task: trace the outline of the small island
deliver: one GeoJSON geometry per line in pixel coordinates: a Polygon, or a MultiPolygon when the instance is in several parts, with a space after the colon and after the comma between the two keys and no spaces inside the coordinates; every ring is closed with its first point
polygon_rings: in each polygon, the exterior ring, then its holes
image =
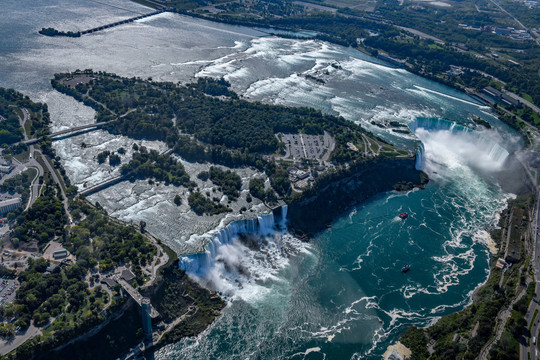
{"type": "Polygon", "coordinates": [[[248,198],[238,196],[241,185],[235,172],[238,167],[249,167],[263,174],[269,181],[270,187],[263,186],[265,178],[252,179],[249,184],[249,199],[257,198],[271,208],[285,204],[290,204],[289,224],[298,234],[307,235],[321,230],[343,211],[379,192],[391,190],[408,190],[426,183],[428,178],[414,168],[415,156],[413,152],[395,147],[341,117],[326,115],[317,110],[264,104],[241,99],[224,79],[197,78],[197,82],[185,85],[134,78],[123,78],[113,74],[84,70],[66,74],[56,74],[52,82],[54,88],[97,110],[96,121],[103,124],[103,130],[135,139],[159,140],[167,144],[169,151],[164,154],[138,147],[129,161],[121,165],[121,180],[146,179],[176,186],[182,189],[183,196],[178,196],[179,203],[188,204],[199,216],[231,212],[229,205],[239,201],[249,202],[248,198]],[[183,165],[170,154],[189,162],[217,165],[200,174],[188,173],[183,165]],[[200,192],[194,178],[204,181],[211,180],[215,187],[212,192],[200,192]],[[328,210],[319,219],[313,211],[318,208],[328,210]],[[341,201],[328,202],[329,197],[338,197],[341,201]],[[224,195],[228,201],[222,202],[224,195]]]}
{"type": "Polygon", "coordinates": [[[69,32],[60,31],[54,28],[48,27],[50,28],[43,28],[38,32],[43,35],[52,37],[56,36],[73,37],[80,37],[81,33],[80,32],[76,32],[68,31],[69,32]]]}

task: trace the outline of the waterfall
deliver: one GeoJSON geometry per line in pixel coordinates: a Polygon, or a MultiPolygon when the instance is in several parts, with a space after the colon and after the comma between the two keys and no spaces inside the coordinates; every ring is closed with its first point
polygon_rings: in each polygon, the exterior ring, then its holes
{"type": "Polygon", "coordinates": [[[289,265],[289,259],[297,254],[309,252],[309,244],[303,242],[287,233],[286,221],[287,217],[287,205],[274,209],[271,213],[258,215],[257,218],[239,220],[232,222],[226,226],[222,225],[216,229],[201,236],[193,234],[189,241],[205,241],[207,244],[201,253],[183,256],[179,259],[179,267],[202,286],[218,291],[223,295],[233,297],[240,297],[245,300],[269,289],[264,286],[279,277],[280,271],[289,265]]]}
{"type": "Polygon", "coordinates": [[[425,169],[425,161],[426,161],[424,156],[425,150],[423,143],[421,143],[417,150],[416,157],[415,167],[417,170],[421,170],[425,169]]]}
{"type": "Polygon", "coordinates": [[[276,218],[273,212],[258,215],[257,218],[245,219],[235,221],[220,229],[215,230],[206,234],[202,237],[211,237],[211,241],[206,245],[205,252],[183,256],[179,260],[179,267],[184,270],[189,274],[197,276],[204,276],[207,271],[215,266],[217,262],[224,261],[222,252],[224,246],[232,245],[236,245],[235,242],[241,234],[255,235],[251,237],[260,246],[264,240],[271,238],[274,233],[280,229],[286,229],[287,206],[286,205],[281,208],[277,208],[275,212],[281,212],[281,217],[276,218]]]}
{"type": "Polygon", "coordinates": [[[453,166],[457,164],[464,164],[485,170],[500,170],[509,154],[507,150],[497,142],[494,130],[477,131],[444,119],[420,117],[408,125],[422,143],[417,151],[416,168],[422,171],[434,166],[441,171],[440,165],[453,166]]]}
{"type": "Polygon", "coordinates": [[[288,205],[285,205],[281,207],[282,216],[281,217],[281,226],[284,228],[286,228],[287,219],[288,205]]]}

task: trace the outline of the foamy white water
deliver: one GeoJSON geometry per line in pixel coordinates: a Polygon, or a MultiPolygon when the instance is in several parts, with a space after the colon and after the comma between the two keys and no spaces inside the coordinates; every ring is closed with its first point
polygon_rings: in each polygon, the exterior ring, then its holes
{"type": "MultiPolygon", "coordinates": [[[[36,100],[48,100],[54,129],[92,122],[93,111],[50,90],[50,79],[54,73],[88,68],[158,80],[187,82],[195,76],[225,76],[243,97],[270,103],[313,107],[360,124],[394,144],[416,149],[420,138],[424,143],[424,167],[434,178],[425,191],[382,194],[334,224],[332,229],[319,235],[308,247],[278,230],[269,231],[264,221],[244,230],[228,223],[241,217],[195,217],[185,204],[178,208],[171,202],[177,192],[186,197],[184,190],[144,181],[122,183],[90,197],[104,205],[111,215],[127,221],[146,221],[148,229],[180,252],[199,251],[206,260],[192,263],[192,276],[227,293],[231,302],[217,322],[206,333],[163,349],[156,358],[249,358],[296,359],[318,357],[329,359],[378,358],[403,329],[410,324],[427,325],[443,315],[460,309],[470,301],[470,294],[487,276],[489,258],[482,230],[496,222],[496,215],[504,206],[507,195],[477,171],[486,163],[489,171],[505,157],[504,148],[510,153],[521,146],[485,107],[461,93],[394,68],[354,50],[322,42],[272,38],[257,30],[207,22],[170,13],[76,39],[42,37],[36,33],[42,27],[52,26],[65,30],[85,28],[132,16],[132,10],[144,12],[145,8],[125,0],[116,0],[112,3],[126,10],[80,1],[54,0],[49,3],[8,0],[3,5],[10,16],[0,18],[0,58],[4,70],[0,74],[0,85],[19,89],[36,100]],[[422,117],[440,117],[473,128],[472,115],[492,123],[494,132],[470,134],[424,127],[418,134],[398,132],[422,117]],[[411,263],[411,271],[404,277],[399,270],[404,263],[411,263]],[[405,223],[395,216],[404,210],[411,214],[405,223]],[[480,145],[462,152],[472,141],[480,145]],[[475,151],[483,161],[468,156],[475,151]]],[[[94,163],[93,156],[80,151],[81,137],[54,143],[74,183],[95,182],[116,170],[94,163]]],[[[108,143],[113,147],[129,144],[129,139],[92,138],[87,140],[97,152],[108,143]]],[[[198,172],[200,164],[185,164],[198,172]]],[[[265,214],[264,205],[253,208],[265,214]]],[[[243,179],[255,176],[246,170],[243,179]]]]}

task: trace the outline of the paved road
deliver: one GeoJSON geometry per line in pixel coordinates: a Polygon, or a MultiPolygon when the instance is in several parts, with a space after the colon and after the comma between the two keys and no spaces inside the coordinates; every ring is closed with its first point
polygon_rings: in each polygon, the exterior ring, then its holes
{"type": "MultiPolygon", "coordinates": [[[[25,210],[32,206],[35,201],[39,195],[40,189],[39,190],[40,185],[38,180],[40,176],[43,176],[44,172],[42,166],[36,161],[35,156],[35,149],[34,145],[29,145],[29,159],[25,166],[30,167],[37,169],[38,173],[31,183],[31,194],[27,205],[25,210]]],[[[22,123],[21,126],[22,126],[25,140],[28,140],[28,135],[26,132],[24,125],[26,122],[30,120],[30,116],[29,111],[25,108],[21,108],[23,115],[23,119],[19,118],[22,123]]]]}
{"type": "Polygon", "coordinates": [[[151,266],[151,276],[149,280],[144,284],[147,285],[153,283],[157,275],[158,270],[166,264],[169,260],[169,256],[157,242],[157,241],[152,235],[147,232],[141,234],[152,242],[157,249],[158,253],[161,256],[156,256],[153,260],[151,266]]]}
{"type": "MultiPolygon", "coordinates": [[[[30,187],[31,193],[27,204],[25,209],[27,209],[34,203],[37,198],[39,194],[39,190],[40,185],[38,180],[44,173],[42,166],[36,161],[35,156],[35,149],[32,144],[29,148],[29,158],[27,162],[23,163],[20,162],[14,158],[13,161],[17,166],[8,174],[7,174],[0,179],[0,186],[6,180],[14,177],[21,173],[29,168],[35,168],[38,172],[38,173],[33,180],[30,187]]],[[[29,111],[25,108],[21,108],[21,110],[23,115],[22,119],[19,115],[19,121],[23,131],[24,138],[28,140],[28,135],[26,132],[24,125],[26,122],[30,120],[30,115],[29,111]]]]}
{"type": "Polygon", "coordinates": [[[7,340],[0,339],[0,355],[4,355],[8,353],[24,343],[24,342],[33,337],[41,334],[41,331],[32,324],[31,324],[27,330],[22,333],[18,333],[15,337],[7,340]]]}
{"type": "Polygon", "coordinates": [[[444,45],[445,43],[444,41],[438,38],[420,31],[415,29],[399,26],[394,26],[400,29],[408,32],[418,36],[421,38],[429,39],[439,44],[444,45]]]}
{"type": "Polygon", "coordinates": [[[54,167],[50,164],[48,157],[43,154],[39,150],[35,150],[36,153],[40,153],[42,156],[43,161],[45,164],[53,179],[58,185],[60,189],[61,193],[63,197],[63,203],[66,214],[68,216],[69,224],[73,224],[73,220],[69,212],[69,210],[68,199],[64,190],[64,184],[62,179],[60,179],[55,171],[54,167]]]}
{"type": "Polygon", "coordinates": [[[532,103],[516,94],[511,92],[504,89],[502,89],[503,93],[519,101],[529,107],[534,111],[539,114],[540,114],[540,108],[539,108],[532,103]]]}
{"type": "MultiPolygon", "coordinates": [[[[540,280],[540,236],[539,232],[540,204],[540,186],[537,189],[537,198],[535,212],[535,217],[531,223],[532,230],[531,234],[534,246],[533,253],[533,264],[536,282],[535,294],[526,315],[527,324],[530,326],[533,317],[536,310],[540,311],[540,307],[538,303],[540,299],[540,288],[539,284],[540,280]]],[[[527,360],[529,359],[528,355],[530,352],[530,359],[534,360],[538,358],[536,351],[536,346],[532,342],[532,338],[534,337],[538,338],[540,326],[540,315],[538,315],[531,328],[531,336],[528,340],[531,342],[526,344],[528,346],[520,345],[520,359],[527,360]]]]}

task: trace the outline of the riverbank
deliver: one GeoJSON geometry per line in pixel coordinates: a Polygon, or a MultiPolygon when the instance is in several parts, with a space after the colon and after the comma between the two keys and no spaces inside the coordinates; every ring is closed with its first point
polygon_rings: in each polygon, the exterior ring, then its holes
{"type": "Polygon", "coordinates": [[[406,158],[404,159],[378,159],[362,164],[357,164],[342,170],[341,173],[333,173],[328,181],[321,181],[303,194],[302,199],[290,201],[288,213],[288,222],[289,230],[294,234],[301,237],[306,236],[310,237],[330,226],[333,221],[348,210],[377,194],[393,190],[409,191],[416,187],[423,188],[429,180],[425,174],[415,168],[416,158],[406,158]]]}
{"type": "Polygon", "coordinates": [[[508,202],[508,206],[501,215],[498,227],[491,230],[486,245],[493,249],[490,238],[495,241],[498,251],[493,255],[489,275],[485,282],[472,293],[470,304],[462,311],[442,317],[434,324],[426,328],[410,327],[401,337],[401,342],[412,351],[412,356],[416,358],[440,357],[447,356],[454,358],[475,358],[489,354],[494,357],[498,353],[505,354],[513,358],[519,358],[519,340],[525,333],[523,321],[527,309],[534,293],[534,288],[530,271],[530,259],[532,248],[528,234],[531,219],[524,220],[513,218],[512,213],[522,210],[525,218],[530,212],[533,198],[530,194],[521,196],[508,202]],[[524,239],[523,244],[518,244],[519,257],[509,257],[516,247],[512,245],[512,238],[524,239]]]}
{"type": "Polygon", "coordinates": [[[160,312],[160,317],[153,321],[155,343],[144,338],[141,310],[133,300],[129,299],[120,310],[101,327],[99,331],[66,346],[40,354],[36,359],[43,360],[49,360],[61,358],[78,359],[93,359],[97,358],[108,360],[140,355],[142,351],[150,354],[167,345],[178,341],[187,336],[195,336],[206,329],[220,313],[225,304],[218,296],[201,287],[189,279],[184,272],[178,269],[178,259],[173,251],[161,244],[169,256],[169,260],[167,264],[159,269],[159,274],[153,283],[144,290],[144,294],[151,297],[152,305],[160,312]]]}

